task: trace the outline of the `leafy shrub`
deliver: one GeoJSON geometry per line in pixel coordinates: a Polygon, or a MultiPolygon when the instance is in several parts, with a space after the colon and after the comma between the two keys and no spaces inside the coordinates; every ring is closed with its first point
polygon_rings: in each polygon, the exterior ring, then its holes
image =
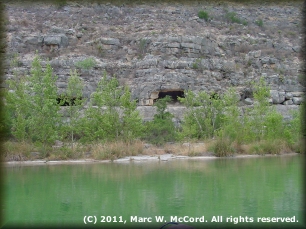
{"type": "Polygon", "coordinates": [[[103,160],[108,159],[112,160],[128,156],[133,156],[141,154],[143,151],[143,147],[142,142],[138,141],[140,140],[136,140],[127,145],[126,142],[122,141],[114,141],[108,142],[104,144],[98,143],[94,143],[91,148],[91,152],[93,156],[94,159],[103,160]]]}
{"type": "Polygon", "coordinates": [[[200,66],[199,66],[201,62],[201,59],[196,59],[194,63],[192,64],[192,68],[195,69],[200,69],[200,66]]]}
{"type": "Polygon", "coordinates": [[[248,24],[246,20],[243,20],[237,17],[237,14],[234,12],[227,12],[225,16],[227,19],[228,20],[233,23],[241,24],[246,25],[248,24]]]}
{"type": "Polygon", "coordinates": [[[262,140],[264,141],[257,142],[253,145],[252,145],[250,149],[251,153],[263,155],[268,154],[279,154],[284,153],[290,151],[290,150],[285,142],[284,142],[279,139],[275,139],[273,140],[262,140]]]}
{"type": "Polygon", "coordinates": [[[240,144],[243,138],[242,137],[244,134],[245,127],[240,117],[240,112],[238,106],[238,99],[234,89],[230,88],[227,93],[223,96],[224,104],[225,102],[222,130],[227,137],[232,141],[236,140],[240,144]]]}
{"type": "Polygon", "coordinates": [[[265,117],[265,123],[264,121],[265,129],[265,138],[268,139],[273,139],[282,138],[284,135],[284,129],[283,116],[279,113],[274,110],[272,112],[268,113],[265,117]]]}
{"type": "Polygon", "coordinates": [[[79,68],[88,70],[92,68],[96,65],[96,61],[92,58],[89,58],[85,59],[83,61],[79,61],[75,63],[75,66],[79,68]]]}
{"type": "Polygon", "coordinates": [[[138,46],[139,57],[142,58],[143,58],[143,57],[145,54],[147,50],[148,44],[148,40],[146,39],[141,39],[138,46]]]}
{"type": "Polygon", "coordinates": [[[263,27],[263,23],[262,19],[258,19],[260,20],[256,20],[255,23],[257,25],[260,27],[263,27]]]}
{"type": "Polygon", "coordinates": [[[235,152],[234,148],[231,145],[231,141],[227,138],[222,138],[222,137],[217,139],[213,147],[214,152],[215,156],[219,157],[223,157],[230,156],[235,152]]]}
{"type": "Polygon", "coordinates": [[[99,56],[102,57],[105,55],[105,51],[102,45],[100,44],[96,46],[96,49],[99,56]]]}
{"type": "Polygon", "coordinates": [[[54,2],[56,6],[60,9],[66,6],[67,5],[67,1],[65,0],[55,0],[54,2]]]}
{"type": "Polygon", "coordinates": [[[303,103],[302,103],[297,111],[292,111],[292,114],[293,118],[285,125],[284,130],[284,137],[286,140],[290,148],[296,152],[303,152],[303,149],[304,143],[302,143],[302,138],[303,134],[305,137],[305,118],[301,118],[304,116],[305,117],[303,114],[305,104],[303,103]]]}
{"type": "Polygon", "coordinates": [[[66,110],[67,113],[69,117],[69,122],[63,124],[62,128],[62,132],[63,138],[66,138],[70,140],[72,148],[77,135],[75,134],[80,131],[78,130],[80,127],[79,119],[81,112],[81,110],[85,102],[82,98],[83,96],[83,92],[84,84],[83,82],[75,70],[70,72],[70,76],[68,80],[68,83],[65,95],[63,99],[62,103],[66,103],[70,105],[69,106],[66,110]],[[71,99],[74,98],[74,100],[71,99]]]}
{"type": "Polygon", "coordinates": [[[179,134],[181,138],[202,139],[213,137],[215,135],[215,131],[221,126],[222,120],[222,115],[223,101],[217,96],[211,95],[204,91],[202,91],[197,94],[191,91],[185,91],[185,98],[178,98],[187,108],[182,125],[182,130],[180,134],[179,134]]]}
{"type": "Polygon", "coordinates": [[[194,69],[198,69],[198,65],[195,61],[195,63],[193,63],[192,68],[194,69]]]}
{"type": "Polygon", "coordinates": [[[209,17],[208,13],[205,11],[200,11],[198,13],[198,17],[201,19],[205,19],[203,20],[208,21],[209,17]]]}
{"type": "Polygon", "coordinates": [[[7,81],[9,85],[8,92],[6,94],[7,108],[11,115],[11,133],[20,142],[28,140],[35,142],[40,142],[44,151],[48,145],[58,138],[58,132],[61,116],[58,112],[60,108],[56,101],[57,91],[56,81],[57,77],[53,75],[52,66],[48,63],[44,72],[42,68],[39,56],[36,55],[32,63],[31,72],[30,76],[15,77],[14,79],[7,81]]]}
{"type": "Polygon", "coordinates": [[[170,96],[167,96],[163,98],[158,100],[153,106],[157,106],[157,114],[154,115],[154,120],[146,123],[146,136],[143,138],[153,144],[159,145],[163,145],[167,142],[174,141],[176,138],[176,132],[174,124],[172,120],[173,115],[170,113],[165,111],[168,102],[172,101],[171,100],[170,96]]]}
{"type": "Polygon", "coordinates": [[[131,95],[129,89],[126,87],[120,87],[117,78],[106,79],[106,72],[103,77],[99,82],[95,92],[91,94],[90,102],[88,107],[85,111],[85,117],[81,119],[82,127],[81,126],[82,132],[82,142],[89,142],[95,140],[109,141],[118,140],[123,140],[127,142],[140,136],[143,129],[142,121],[138,111],[136,109],[137,105],[135,100],[131,100],[131,95]]]}

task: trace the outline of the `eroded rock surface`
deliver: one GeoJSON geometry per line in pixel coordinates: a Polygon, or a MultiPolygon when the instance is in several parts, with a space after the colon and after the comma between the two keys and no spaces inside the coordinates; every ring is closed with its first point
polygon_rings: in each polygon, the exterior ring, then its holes
{"type": "MultiPolygon", "coordinates": [[[[243,105],[253,105],[252,91],[248,91],[252,83],[263,76],[271,89],[271,103],[294,108],[301,103],[305,87],[302,81],[300,52],[301,48],[301,17],[302,1],[275,5],[252,5],[199,3],[195,4],[172,4],[168,3],[135,5],[129,4],[114,5],[110,4],[83,4],[69,3],[64,7],[38,3],[25,5],[12,3],[6,4],[7,24],[8,61],[6,72],[7,79],[13,77],[13,68],[9,68],[9,61],[18,54],[18,64],[15,69],[24,74],[29,74],[31,63],[36,50],[46,62],[48,57],[58,80],[59,95],[65,90],[71,69],[77,68],[79,75],[85,81],[84,97],[89,97],[94,90],[104,71],[110,76],[116,76],[121,84],[127,84],[131,89],[133,99],[137,99],[144,118],[150,120],[153,116],[155,108],[143,108],[152,106],[161,93],[178,93],[189,89],[195,91],[205,90],[211,92],[222,93],[230,87],[235,87],[243,105]],[[76,63],[93,57],[95,65],[87,69],[76,67],[76,63]],[[236,12],[236,17],[247,23],[233,23],[227,16],[227,12],[236,12]],[[207,21],[198,17],[199,10],[207,11],[210,17],[207,21]]],[[[168,108],[179,118],[183,116],[182,109],[179,105],[168,108]]]]}

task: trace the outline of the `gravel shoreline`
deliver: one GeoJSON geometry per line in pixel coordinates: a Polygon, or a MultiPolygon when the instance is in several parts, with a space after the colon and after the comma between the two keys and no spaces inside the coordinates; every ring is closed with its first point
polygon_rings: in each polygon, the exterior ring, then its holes
{"type": "Polygon", "coordinates": [[[179,160],[183,159],[196,160],[222,159],[248,158],[252,158],[278,156],[292,156],[301,155],[298,153],[287,153],[289,154],[273,155],[269,154],[263,155],[237,155],[229,157],[204,156],[192,156],[194,157],[168,154],[149,156],[147,155],[131,156],[114,160],[97,160],[93,159],[71,160],[56,160],[58,161],[52,160],[49,161],[45,160],[21,161],[14,161],[2,162],[2,164],[6,166],[15,165],[40,165],[71,164],[82,164],[105,163],[128,163],[137,162],[137,163],[141,162],[168,161],[179,159],[179,160]]]}

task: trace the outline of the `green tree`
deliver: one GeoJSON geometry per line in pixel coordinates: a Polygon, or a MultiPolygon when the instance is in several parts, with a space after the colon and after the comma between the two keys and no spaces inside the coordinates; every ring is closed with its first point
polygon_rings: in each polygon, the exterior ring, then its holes
{"type": "Polygon", "coordinates": [[[283,121],[283,116],[278,112],[274,109],[267,113],[264,119],[264,137],[266,140],[283,139],[284,139],[284,131],[285,125],[283,121]]]}
{"type": "Polygon", "coordinates": [[[53,75],[53,71],[50,64],[47,62],[45,71],[43,71],[41,66],[39,57],[37,55],[32,62],[31,75],[28,79],[29,85],[29,93],[30,97],[29,102],[29,116],[27,120],[28,123],[29,135],[34,142],[41,143],[45,151],[47,145],[55,141],[58,137],[58,130],[60,126],[61,122],[61,116],[59,112],[60,108],[56,101],[57,95],[57,90],[56,81],[57,77],[53,75]]]}
{"type": "Polygon", "coordinates": [[[59,107],[56,101],[57,94],[56,79],[49,63],[48,63],[44,72],[42,68],[39,57],[36,55],[32,63],[31,72],[31,76],[20,76],[19,74],[15,74],[13,79],[7,81],[8,85],[8,90],[6,94],[7,113],[11,114],[11,132],[16,139],[20,141],[30,140],[34,142],[42,145],[45,153],[46,146],[58,138],[58,130],[61,121],[59,112],[59,107]]]}
{"type": "Polygon", "coordinates": [[[91,94],[90,102],[88,107],[85,111],[85,116],[82,121],[83,125],[83,140],[88,141],[96,140],[101,139],[113,139],[118,133],[118,127],[117,127],[119,120],[119,114],[115,109],[118,104],[120,94],[118,88],[118,83],[116,79],[107,80],[106,73],[99,82],[97,86],[96,91],[91,94]]]}
{"type": "Polygon", "coordinates": [[[14,55],[14,56],[10,63],[10,68],[13,69],[13,78],[6,81],[8,88],[4,92],[4,103],[5,107],[4,112],[5,126],[2,128],[5,128],[8,135],[6,136],[13,136],[16,140],[21,141],[26,141],[28,136],[27,135],[27,126],[28,108],[29,96],[27,92],[28,91],[27,78],[26,76],[20,74],[16,69],[19,65],[19,60],[18,55],[14,55]]]}
{"type": "Polygon", "coordinates": [[[224,94],[223,98],[224,102],[224,112],[222,130],[219,130],[223,132],[224,133],[219,132],[222,136],[226,136],[231,141],[237,140],[240,144],[242,140],[242,136],[244,135],[244,128],[242,120],[241,113],[238,107],[238,102],[239,100],[235,91],[232,87],[224,94]]]}
{"type": "Polygon", "coordinates": [[[73,144],[75,140],[75,135],[80,132],[79,127],[80,129],[80,122],[79,122],[81,114],[81,109],[83,108],[85,101],[83,98],[83,94],[84,84],[83,82],[75,70],[70,72],[70,76],[68,80],[68,83],[66,91],[63,100],[61,101],[64,105],[65,103],[69,105],[66,110],[67,114],[69,118],[69,121],[62,126],[62,132],[65,138],[66,138],[70,139],[72,148],[73,150],[73,144]]]}
{"type": "Polygon", "coordinates": [[[185,92],[185,98],[178,98],[187,108],[182,125],[182,131],[180,134],[181,138],[187,137],[193,139],[199,139],[210,138],[214,137],[218,128],[220,128],[222,122],[222,118],[223,100],[216,94],[209,95],[206,91],[202,91],[197,94],[189,90],[185,92]]]}
{"type": "Polygon", "coordinates": [[[137,106],[136,100],[131,100],[131,95],[130,91],[128,87],[126,87],[125,86],[123,95],[120,98],[121,107],[123,110],[123,116],[121,119],[121,135],[124,141],[129,142],[130,142],[136,138],[142,136],[144,130],[144,126],[142,122],[142,120],[137,109],[136,110],[137,106]]]}
{"type": "Polygon", "coordinates": [[[265,124],[266,115],[272,112],[272,108],[269,104],[268,100],[270,95],[269,88],[266,84],[263,77],[261,77],[259,81],[259,82],[253,84],[254,91],[253,94],[254,100],[254,104],[253,108],[248,109],[244,110],[246,111],[244,115],[244,124],[247,129],[247,133],[245,133],[245,140],[249,142],[259,141],[265,138],[265,133],[267,130],[265,124]]]}
{"type": "Polygon", "coordinates": [[[101,139],[106,140],[118,140],[122,138],[125,140],[130,140],[140,134],[141,130],[141,119],[138,112],[136,109],[136,101],[131,101],[129,89],[119,86],[119,81],[115,78],[106,79],[106,73],[99,82],[96,91],[92,94],[89,106],[85,113],[85,117],[83,120],[84,125],[83,130],[84,135],[83,140],[88,141],[101,139]]]}
{"type": "Polygon", "coordinates": [[[30,111],[29,110],[29,100],[30,98],[28,92],[27,81],[25,76],[21,76],[17,74],[14,74],[14,78],[10,80],[7,80],[8,86],[8,90],[6,91],[5,100],[6,100],[5,115],[7,127],[13,136],[19,141],[26,141],[28,137],[27,128],[28,130],[28,124],[27,120],[29,116],[30,111]]]}
{"type": "Polygon", "coordinates": [[[296,152],[305,152],[305,141],[302,140],[302,137],[305,136],[305,117],[302,112],[305,112],[304,103],[302,103],[299,108],[299,110],[292,111],[292,119],[288,122],[286,123],[284,131],[284,137],[288,144],[290,148],[294,150],[296,152]]]}
{"type": "Polygon", "coordinates": [[[171,97],[167,95],[167,96],[159,100],[153,105],[157,107],[157,114],[154,115],[154,119],[151,121],[146,123],[146,136],[144,136],[144,139],[154,144],[158,145],[162,145],[166,143],[167,142],[174,141],[176,138],[176,129],[172,120],[173,116],[171,113],[167,112],[166,113],[167,103],[171,101],[171,97]]]}

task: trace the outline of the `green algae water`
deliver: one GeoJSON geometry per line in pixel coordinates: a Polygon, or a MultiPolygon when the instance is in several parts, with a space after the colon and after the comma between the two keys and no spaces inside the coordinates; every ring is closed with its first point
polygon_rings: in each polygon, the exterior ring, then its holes
{"type": "Polygon", "coordinates": [[[304,216],[302,175],[304,156],[300,155],[285,156],[246,158],[226,158],[198,160],[180,160],[152,162],[108,163],[57,165],[7,166],[3,168],[5,181],[3,190],[4,200],[2,207],[4,228],[11,226],[75,226],[86,227],[92,225],[107,228],[113,227],[118,228],[136,227],[147,228],[159,228],[166,222],[175,221],[195,227],[250,226],[293,226],[304,225],[304,216]]]}

